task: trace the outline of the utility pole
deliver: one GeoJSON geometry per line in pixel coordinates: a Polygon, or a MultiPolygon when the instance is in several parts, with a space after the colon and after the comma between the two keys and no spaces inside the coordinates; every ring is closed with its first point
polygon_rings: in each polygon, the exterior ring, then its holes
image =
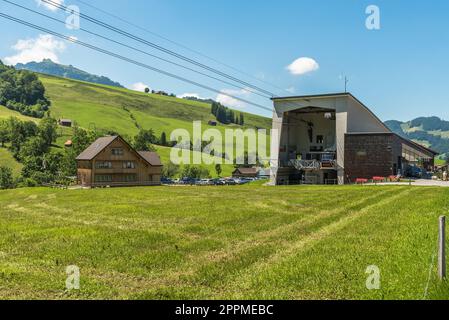
{"type": "Polygon", "coordinates": [[[345,79],[345,93],[347,93],[347,88],[349,81],[349,79],[347,77],[346,75],[344,81],[345,79]]]}

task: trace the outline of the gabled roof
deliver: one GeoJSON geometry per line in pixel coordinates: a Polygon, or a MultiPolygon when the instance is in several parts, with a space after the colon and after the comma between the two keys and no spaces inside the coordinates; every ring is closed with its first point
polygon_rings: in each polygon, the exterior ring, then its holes
{"type": "Polygon", "coordinates": [[[307,100],[330,98],[335,98],[348,97],[354,100],[355,101],[374,117],[379,123],[382,126],[389,132],[391,132],[391,130],[386,126],[384,122],[380,120],[378,116],[369,108],[362,102],[352,94],[348,92],[345,92],[341,93],[333,93],[325,94],[311,95],[295,96],[279,97],[275,97],[270,100],[275,101],[280,101],[297,100],[299,99],[311,102],[307,100]]]}
{"type": "Polygon", "coordinates": [[[143,158],[150,164],[153,166],[163,166],[163,165],[158,154],[156,152],[142,151],[138,151],[138,154],[143,158]]]}
{"type": "Polygon", "coordinates": [[[245,174],[257,174],[259,170],[257,169],[259,168],[238,168],[233,172],[235,173],[240,172],[238,173],[245,174]]]}
{"type": "Polygon", "coordinates": [[[104,137],[98,139],[92,144],[76,158],[76,160],[85,161],[91,161],[101,152],[117,139],[121,139],[127,146],[141,158],[150,165],[156,167],[163,166],[158,154],[154,152],[140,151],[135,151],[124,139],[119,136],[110,136],[104,137]]]}
{"type": "Polygon", "coordinates": [[[109,136],[107,137],[103,137],[98,139],[79,155],[76,159],[77,160],[84,160],[89,161],[93,159],[102,151],[114,141],[119,137],[117,136],[109,136]]]}
{"type": "Polygon", "coordinates": [[[350,96],[357,100],[351,93],[331,93],[327,94],[323,94],[309,95],[296,96],[276,97],[271,98],[271,100],[276,101],[295,99],[305,99],[324,98],[330,98],[337,97],[350,96]]]}

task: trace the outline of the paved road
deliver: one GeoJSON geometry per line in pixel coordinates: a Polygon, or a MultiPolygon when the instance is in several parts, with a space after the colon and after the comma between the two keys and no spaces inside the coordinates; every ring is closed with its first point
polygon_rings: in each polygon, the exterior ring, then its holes
{"type": "MultiPolygon", "coordinates": [[[[445,181],[438,181],[428,180],[420,179],[422,180],[417,180],[413,182],[412,183],[413,186],[420,186],[445,187],[449,187],[449,182],[445,181]]],[[[379,183],[376,185],[409,185],[409,183],[407,182],[403,182],[399,183],[379,183]]]]}

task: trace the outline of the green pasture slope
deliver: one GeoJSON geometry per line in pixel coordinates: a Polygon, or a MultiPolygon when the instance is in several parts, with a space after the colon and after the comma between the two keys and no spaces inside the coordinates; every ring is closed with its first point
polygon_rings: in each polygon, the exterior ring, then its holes
{"type": "MultiPolygon", "coordinates": [[[[47,94],[52,102],[51,112],[54,118],[68,118],[76,121],[78,125],[85,128],[96,127],[97,129],[112,130],[124,135],[133,136],[138,133],[138,128],[133,124],[132,115],[137,123],[145,129],[153,129],[158,136],[164,131],[169,135],[172,130],[180,128],[186,129],[191,133],[193,121],[202,121],[204,129],[215,128],[207,125],[209,120],[215,120],[210,112],[211,108],[209,104],[170,97],[141,93],[129,90],[43,75],[39,75],[40,80],[44,83],[47,94]]],[[[246,127],[271,128],[271,119],[245,113],[246,127]]],[[[232,128],[233,126],[218,125],[218,129],[224,132],[224,128],[232,128]]]]}
{"type": "Polygon", "coordinates": [[[290,299],[449,299],[448,282],[439,283],[436,276],[436,266],[431,264],[437,248],[438,216],[448,211],[449,189],[441,188],[333,186],[325,187],[267,187],[252,185],[239,187],[170,187],[76,190],[60,190],[41,188],[0,191],[0,298],[7,299],[290,299]],[[79,266],[81,276],[81,290],[65,292],[66,268],[69,264],[79,266]],[[365,270],[372,265],[379,266],[381,273],[381,290],[367,290],[365,270]]]}

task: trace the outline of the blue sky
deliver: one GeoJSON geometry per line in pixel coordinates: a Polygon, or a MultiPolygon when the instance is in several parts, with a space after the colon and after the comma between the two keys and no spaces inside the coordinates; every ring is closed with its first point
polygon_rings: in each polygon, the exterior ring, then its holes
{"type": "MultiPolygon", "coordinates": [[[[113,19],[74,0],[63,0],[66,5],[78,5],[81,11],[202,62],[280,95],[295,95],[340,92],[344,90],[343,73],[350,78],[349,90],[372,109],[383,120],[409,120],[416,117],[433,115],[449,119],[449,97],[448,82],[449,60],[449,2],[445,0],[421,1],[390,0],[386,1],[327,0],[317,1],[281,0],[277,1],[197,0],[96,0],[91,3],[134,23],[243,71],[252,77],[239,73],[152,35],[113,19]],[[381,30],[369,30],[365,27],[366,7],[374,4],[380,8],[381,30]],[[309,73],[294,75],[286,68],[299,58],[310,58],[316,63],[309,73]],[[280,90],[253,78],[261,79],[285,90],[280,90]]],[[[0,18],[1,36],[0,59],[8,61],[39,59],[45,56],[53,58],[64,64],[70,64],[95,74],[105,75],[129,87],[137,83],[143,83],[154,89],[161,89],[181,95],[185,93],[197,94],[201,97],[217,98],[217,94],[126,63],[71,43],[60,44],[56,39],[38,38],[42,33],[0,18]]],[[[69,30],[45,19],[22,11],[0,0],[0,11],[117,52],[143,62],[269,107],[271,102],[255,95],[197,75],[140,54],[134,53],[76,30],[69,30]]],[[[158,55],[163,54],[81,20],[82,28],[108,35],[158,55]]],[[[66,13],[49,10],[34,0],[10,0],[64,20],[66,13]]],[[[235,108],[268,116],[269,112],[220,97],[235,108]]]]}

